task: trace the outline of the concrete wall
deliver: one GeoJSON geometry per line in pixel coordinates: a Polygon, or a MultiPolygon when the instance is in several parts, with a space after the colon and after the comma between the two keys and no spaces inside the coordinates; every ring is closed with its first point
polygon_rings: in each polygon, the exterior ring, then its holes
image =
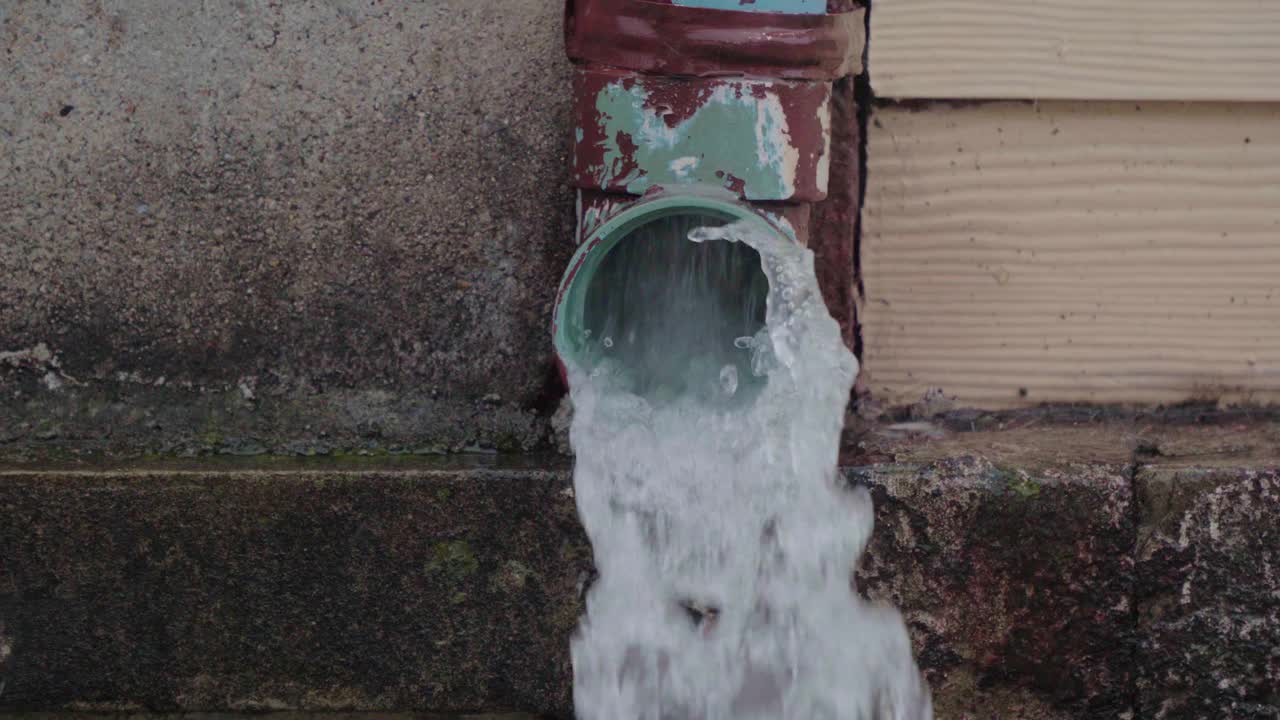
{"type": "Polygon", "coordinates": [[[289,453],[348,449],[393,450],[529,449],[542,445],[559,393],[546,326],[552,294],[571,251],[572,195],[564,184],[568,88],[556,0],[430,0],[426,2],[166,2],[161,0],[37,2],[0,3],[0,398],[0,459],[83,451],[289,453]]]}

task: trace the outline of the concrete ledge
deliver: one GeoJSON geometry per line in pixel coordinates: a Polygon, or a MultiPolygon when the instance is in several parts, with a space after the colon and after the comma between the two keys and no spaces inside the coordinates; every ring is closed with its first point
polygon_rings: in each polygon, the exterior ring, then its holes
{"type": "Polygon", "coordinates": [[[1135,489],[1141,524],[1136,549],[1136,601],[1141,641],[1136,655],[1141,716],[1155,718],[1280,718],[1280,471],[1280,433],[1224,428],[1166,438],[1150,461],[1137,472],[1135,489]]]}
{"type": "Polygon", "coordinates": [[[0,614],[12,656],[0,709],[157,710],[514,710],[567,711],[569,704],[567,641],[580,613],[578,597],[590,570],[588,547],[578,527],[566,473],[545,471],[307,470],[28,472],[0,474],[1,544],[5,558],[0,576],[0,614]]]}
{"type": "Polygon", "coordinates": [[[248,717],[257,720],[537,720],[535,716],[524,714],[458,714],[362,712],[296,712],[282,711],[265,713],[179,713],[165,714],[133,712],[103,714],[99,713],[65,712],[0,713],[0,720],[222,720],[240,720],[248,717]]]}
{"type": "Polygon", "coordinates": [[[358,712],[296,712],[282,711],[265,713],[180,713],[164,714],[139,712],[105,713],[65,712],[0,713],[0,720],[240,720],[247,718],[258,720],[537,720],[535,716],[524,714],[461,714],[358,712]]]}
{"type": "Polygon", "coordinates": [[[877,507],[877,530],[858,577],[866,593],[901,608],[911,630],[920,662],[934,689],[938,717],[1118,717],[1130,709],[1132,618],[1132,499],[1124,465],[1089,462],[1041,469],[995,462],[976,455],[951,460],[870,468],[855,473],[872,488],[877,507]]]}
{"type": "MultiPolygon", "coordinates": [[[[528,712],[564,718],[571,714],[568,644],[591,573],[589,548],[579,529],[567,470],[427,466],[414,462],[368,466],[315,463],[0,472],[0,639],[9,649],[0,711],[200,711],[528,712]]],[[[1277,663],[1276,464],[1271,426],[1220,433],[1250,454],[1204,456],[1208,433],[1097,426],[955,433],[908,426],[877,429],[863,439],[865,463],[846,469],[848,480],[869,486],[877,503],[877,530],[858,578],[859,591],[902,608],[942,718],[1274,717],[1277,663]]]]}

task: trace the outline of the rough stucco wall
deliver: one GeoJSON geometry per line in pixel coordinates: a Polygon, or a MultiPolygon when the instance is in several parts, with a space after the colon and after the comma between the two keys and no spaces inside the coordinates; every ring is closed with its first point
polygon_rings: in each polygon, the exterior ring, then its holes
{"type": "Polygon", "coordinates": [[[559,35],[560,3],[549,0],[369,2],[94,2],[0,4],[0,139],[0,423],[0,456],[39,452],[40,446],[161,451],[306,452],[362,447],[427,451],[535,447],[545,440],[547,415],[557,393],[546,321],[554,288],[571,252],[572,196],[564,185],[568,84],[559,35]]]}

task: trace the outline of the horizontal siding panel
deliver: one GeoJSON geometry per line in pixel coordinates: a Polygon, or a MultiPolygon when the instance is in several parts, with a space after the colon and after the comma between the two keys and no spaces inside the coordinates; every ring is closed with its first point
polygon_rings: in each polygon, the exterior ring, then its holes
{"type": "Polygon", "coordinates": [[[887,98],[932,98],[1280,101],[1280,2],[1273,0],[1052,0],[877,0],[872,11],[868,66],[877,95],[887,98]]]}
{"type": "Polygon", "coordinates": [[[1008,408],[1048,402],[1169,403],[1205,398],[1280,403],[1280,105],[1260,103],[998,103],[972,105],[890,106],[875,109],[868,138],[868,179],[862,252],[865,294],[861,310],[866,378],[874,394],[893,405],[918,401],[930,388],[939,388],[967,407],[1008,408]]]}

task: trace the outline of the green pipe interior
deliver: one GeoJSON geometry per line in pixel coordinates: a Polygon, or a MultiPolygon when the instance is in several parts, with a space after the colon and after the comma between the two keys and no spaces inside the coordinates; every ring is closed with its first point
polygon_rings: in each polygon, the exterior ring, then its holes
{"type": "Polygon", "coordinates": [[[686,240],[690,228],[745,220],[778,232],[750,208],[731,202],[696,196],[673,196],[639,203],[606,222],[583,244],[571,263],[557,311],[555,346],[566,365],[590,370],[606,358],[622,368],[634,392],[641,395],[703,393],[745,396],[750,393],[723,392],[729,373],[744,390],[753,391],[762,381],[751,374],[751,351],[734,345],[735,338],[753,335],[763,326],[768,285],[757,252],[746,244],[715,241],[699,244],[686,240]]]}

